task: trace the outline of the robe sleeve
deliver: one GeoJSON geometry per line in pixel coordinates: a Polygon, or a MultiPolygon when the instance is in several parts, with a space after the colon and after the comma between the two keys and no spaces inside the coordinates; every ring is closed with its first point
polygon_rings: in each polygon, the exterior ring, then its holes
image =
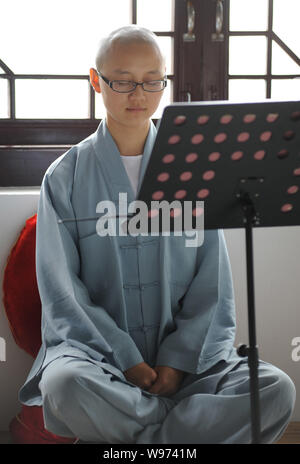
{"type": "Polygon", "coordinates": [[[75,218],[74,212],[71,200],[72,186],[70,176],[66,171],[65,166],[62,162],[57,176],[55,171],[46,172],[42,182],[37,215],[36,244],[36,272],[39,291],[42,304],[42,339],[47,348],[56,347],[62,343],[66,346],[76,347],[86,352],[95,359],[108,361],[123,371],[139,363],[144,361],[141,354],[130,335],[118,327],[115,321],[104,308],[94,304],[91,300],[87,289],[80,277],[80,255],[77,242],[78,238],[76,221],[58,223],[59,218],[75,218]]]}
{"type": "Polygon", "coordinates": [[[196,273],[183,299],[181,308],[176,314],[174,318],[176,329],[165,337],[159,347],[156,361],[156,365],[164,365],[195,374],[201,373],[222,359],[226,360],[232,351],[235,335],[235,308],[233,284],[230,264],[223,230],[205,230],[204,243],[199,247],[196,273]]]}

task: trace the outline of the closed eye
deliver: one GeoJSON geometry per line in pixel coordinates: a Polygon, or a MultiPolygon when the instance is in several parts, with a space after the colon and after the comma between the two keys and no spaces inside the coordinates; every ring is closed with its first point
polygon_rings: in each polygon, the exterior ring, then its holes
{"type": "Polygon", "coordinates": [[[120,85],[126,85],[131,84],[129,85],[133,84],[133,81],[122,81],[124,80],[120,81],[119,80],[117,81],[113,81],[119,84],[120,85]]]}

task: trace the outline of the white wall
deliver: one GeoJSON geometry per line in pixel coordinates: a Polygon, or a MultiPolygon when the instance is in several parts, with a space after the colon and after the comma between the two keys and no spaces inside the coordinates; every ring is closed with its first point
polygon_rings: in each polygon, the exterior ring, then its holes
{"type": "MultiPolygon", "coordinates": [[[[290,227],[288,228],[263,228],[254,230],[254,252],[255,274],[257,340],[260,358],[273,364],[285,371],[289,375],[300,391],[300,363],[292,360],[291,353],[293,348],[291,342],[294,337],[300,337],[300,227],[290,227]]],[[[10,189],[0,189],[0,279],[1,283],[0,296],[0,336],[6,341],[6,361],[0,361],[0,430],[7,430],[10,421],[20,408],[17,399],[18,390],[24,382],[33,360],[17,346],[11,334],[3,306],[2,281],[7,257],[27,219],[37,211],[39,188],[18,190],[10,189]]],[[[232,267],[236,300],[237,318],[237,329],[236,344],[248,342],[245,242],[244,231],[240,229],[224,230],[232,267]]],[[[292,420],[300,422],[300,398],[298,398],[292,420]]]]}
{"type": "MultiPolygon", "coordinates": [[[[290,227],[256,228],[253,232],[256,322],[257,343],[259,348],[259,358],[275,365],[286,372],[296,385],[296,390],[300,392],[300,361],[293,361],[292,352],[295,348],[292,344],[292,340],[296,337],[300,337],[300,227],[295,225],[290,227]]],[[[241,229],[226,229],[225,235],[231,262],[235,290],[237,323],[236,346],[240,343],[248,343],[247,283],[246,272],[245,232],[241,229]]],[[[292,421],[300,421],[300,396],[298,393],[292,421]]]]}

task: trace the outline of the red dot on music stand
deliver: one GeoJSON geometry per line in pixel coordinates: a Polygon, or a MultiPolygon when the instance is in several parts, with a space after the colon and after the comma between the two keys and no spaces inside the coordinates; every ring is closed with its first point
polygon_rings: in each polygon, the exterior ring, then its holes
{"type": "Polygon", "coordinates": [[[180,175],[180,180],[183,181],[187,181],[191,179],[192,177],[192,172],[188,171],[184,172],[180,175]]]}
{"type": "Polygon", "coordinates": [[[212,152],[208,157],[209,161],[214,162],[220,159],[221,154],[218,152],[212,152]]]}
{"type": "Polygon", "coordinates": [[[218,134],[214,137],[215,144],[216,143],[220,143],[224,142],[227,138],[227,134],[225,133],[220,133],[218,134]]]}
{"type": "Polygon", "coordinates": [[[269,113],[266,118],[267,121],[271,123],[276,121],[278,119],[279,115],[278,113],[269,113]]]}
{"type": "Polygon", "coordinates": [[[283,159],[287,157],[289,154],[288,150],[284,149],[280,150],[277,155],[277,156],[279,159],[283,159]]]}
{"type": "Polygon", "coordinates": [[[181,208],[174,208],[170,210],[170,216],[172,217],[176,217],[180,216],[182,211],[181,212],[181,208]]]}
{"type": "Polygon", "coordinates": [[[300,120],[300,111],[294,111],[291,115],[291,120],[296,121],[300,120]]]}
{"type": "Polygon", "coordinates": [[[174,195],[175,198],[178,199],[182,199],[187,195],[187,191],[185,190],[178,190],[174,195]]]}
{"type": "Polygon", "coordinates": [[[179,115],[175,117],[174,120],[174,124],[177,125],[181,125],[185,123],[186,121],[186,116],[182,115],[179,115]]]}
{"type": "Polygon", "coordinates": [[[287,193],[290,194],[294,194],[298,192],[299,188],[298,186],[294,185],[292,186],[291,186],[287,189],[287,193]]]}
{"type": "Polygon", "coordinates": [[[285,204],[281,207],[281,211],[284,212],[288,212],[292,210],[293,209],[293,205],[288,203],[286,204],[285,204]]]}
{"type": "Polygon", "coordinates": [[[256,118],[256,115],[254,114],[246,114],[243,119],[244,123],[248,123],[246,124],[254,122],[256,118]]]}
{"type": "Polygon", "coordinates": [[[168,144],[174,144],[178,143],[181,139],[179,135],[174,135],[170,136],[168,140],[168,144]]]}
{"type": "Polygon", "coordinates": [[[157,180],[160,182],[164,182],[168,180],[170,176],[168,173],[162,173],[157,176],[157,180]]]}
{"type": "Polygon", "coordinates": [[[261,132],[260,139],[263,142],[269,141],[272,135],[272,132],[270,131],[266,131],[262,133],[261,132]]]}
{"type": "Polygon", "coordinates": [[[164,192],[162,191],[157,191],[152,194],[152,199],[155,200],[159,200],[163,198],[164,196],[164,192]]]}
{"type": "Polygon", "coordinates": [[[220,119],[220,123],[223,124],[228,124],[232,121],[233,117],[233,116],[229,114],[227,114],[223,115],[220,119]]]}
{"type": "Polygon", "coordinates": [[[201,143],[204,139],[204,136],[201,134],[195,134],[191,139],[191,143],[193,144],[197,144],[201,143]]]}
{"type": "Polygon", "coordinates": [[[203,179],[207,181],[212,180],[215,176],[215,172],[213,170],[209,170],[205,172],[204,173],[202,177],[203,179]]]}
{"type": "Polygon", "coordinates": [[[243,156],[243,152],[241,151],[237,151],[233,153],[232,152],[231,158],[233,161],[237,161],[241,159],[243,156]]]}
{"type": "Polygon", "coordinates": [[[209,116],[207,115],[202,115],[197,118],[197,122],[199,125],[203,125],[207,123],[209,119],[209,116]]]}
{"type": "Polygon", "coordinates": [[[185,161],[188,163],[191,163],[197,160],[198,158],[198,154],[196,153],[190,153],[185,157],[185,161]]]}
{"type": "Polygon", "coordinates": [[[237,140],[239,142],[245,142],[250,138],[250,134],[247,132],[243,132],[239,134],[238,133],[237,140]]]}
{"type": "Polygon", "coordinates": [[[192,213],[194,217],[198,217],[202,215],[204,213],[204,209],[200,207],[197,207],[193,209],[192,213]]]}
{"type": "Polygon", "coordinates": [[[295,169],[294,168],[293,174],[296,176],[300,176],[300,167],[295,169]]]}
{"type": "Polygon", "coordinates": [[[266,152],[263,150],[258,150],[258,151],[254,153],[253,157],[255,158],[253,159],[259,160],[263,160],[265,158],[266,152]]]}
{"type": "Polygon", "coordinates": [[[162,158],[162,162],[167,164],[173,162],[175,158],[176,157],[172,154],[167,154],[162,158]]]}
{"type": "Polygon", "coordinates": [[[148,213],[148,217],[152,218],[157,216],[159,212],[158,211],[157,209],[151,209],[148,213]]]}
{"type": "Polygon", "coordinates": [[[283,136],[284,139],[287,140],[292,140],[294,138],[295,134],[295,132],[291,130],[289,130],[285,132],[283,136]]]}
{"type": "Polygon", "coordinates": [[[207,197],[209,195],[210,191],[207,189],[202,189],[197,192],[197,197],[201,199],[203,199],[207,197]]]}

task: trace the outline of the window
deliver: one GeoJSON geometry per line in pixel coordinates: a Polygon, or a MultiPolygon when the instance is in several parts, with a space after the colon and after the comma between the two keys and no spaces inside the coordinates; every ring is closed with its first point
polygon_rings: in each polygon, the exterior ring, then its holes
{"type": "Polygon", "coordinates": [[[100,38],[106,35],[112,30],[127,24],[137,24],[147,27],[155,32],[167,58],[167,74],[170,79],[159,108],[153,118],[159,117],[164,106],[172,101],[174,14],[174,0],[150,0],[111,0],[107,2],[100,0],[63,0],[42,1],[38,0],[16,0],[12,3],[7,0],[1,4],[2,21],[0,31],[1,54],[0,59],[0,118],[19,119],[102,119],[105,113],[101,95],[96,95],[89,82],[89,68],[95,66],[94,59],[100,38]],[[12,30],[14,35],[12,40],[7,39],[12,36],[12,30]]]}
{"type": "Polygon", "coordinates": [[[298,23],[300,15],[300,0],[229,0],[229,58],[227,79],[228,83],[228,96],[230,100],[239,100],[243,101],[258,100],[269,98],[280,100],[300,99],[300,43],[298,33],[298,23]]]}

